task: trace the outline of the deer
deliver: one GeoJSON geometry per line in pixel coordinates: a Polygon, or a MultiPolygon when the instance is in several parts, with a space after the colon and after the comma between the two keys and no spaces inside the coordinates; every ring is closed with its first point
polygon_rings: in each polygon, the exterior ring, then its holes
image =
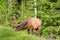
{"type": "Polygon", "coordinates": [[[14,17],[15,24],[10,25],[13,26],[16,28],[16,31],[19,31],[27,29],[28,30],[28,34],[30,34],[30,29],[33,35],[34,33],[33,29],[34,30],[36,30],[37,34],[37,36],[40,36],[40,33],[42,24],[42,20],[41,20],[37,18],[31,18],[33,17],[27,18],[24,20],[19,24],[16,22],[16,18],[14,17]]]}

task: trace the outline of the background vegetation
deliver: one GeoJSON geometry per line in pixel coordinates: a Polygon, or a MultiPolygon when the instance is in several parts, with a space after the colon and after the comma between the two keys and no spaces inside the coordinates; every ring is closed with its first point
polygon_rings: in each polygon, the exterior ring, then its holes
{"type": "Polygon", "coordinates": [[[52,30],[53,32],[52,33],[54,37],[56,37],[56,40],[59,40],[60,37],[60,0],[38,0],[36,2],[38,4],[36,6],[34,5],[34,0],[0,0],[0,40],[44,40],[44,39],[49,40],[47,38],[48,37],[50,32],[52,30]],[[36,15],[34,14],[34,9],[35,7],[37,8],[37,18],[41,19],[43,23],[42,23],[42,29],[40,34],[41,34],[41,37],[40,38],[38,38],[34,35],[32,36],[32,35],[29,35],[27,34],[26,30],[24,30],[24,32],[23,31],[20,31],[20,32],[15,32],[14,30],[16,30],[14,28],[11,28],[9,25],[10,24],[12,23],[12,20],[14,15],[16,17],[17,22],[21,23],[26,16],[28,19],[29,17],[34,17],[36,15]],[[24,33],[26,33],[25,35],[24,33]],[[46,38],[45,38],[46,35],[46,38]],[[24,34],[24,35],[23,35],[24,34]]]}

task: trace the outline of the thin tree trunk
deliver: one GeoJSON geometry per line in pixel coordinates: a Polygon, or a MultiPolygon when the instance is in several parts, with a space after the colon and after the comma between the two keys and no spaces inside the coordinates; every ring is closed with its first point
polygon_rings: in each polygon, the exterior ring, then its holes
{"type": "Polygon", "coordinates": [[[34,0],[34,6],[35,4],[34,10],[35,18],[37,18],[37,9],[36,4],[37,6],[36,1],[38,0],[34,0]]]}

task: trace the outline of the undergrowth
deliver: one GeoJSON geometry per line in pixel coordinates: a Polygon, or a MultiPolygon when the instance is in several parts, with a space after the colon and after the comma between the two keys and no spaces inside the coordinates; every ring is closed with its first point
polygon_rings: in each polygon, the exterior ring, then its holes
{"type": "MultiPolygon", "coordinates": [[[[43,35],[42,33],[41,37],[37,37],[36,35],[29,34],[28,35],[27,30],[22,30],[18,32],[14,31],[16,30],[9,26],[8,27],[4,26],[0,26],[0,40],[49,40],[47,39],[48,35],[47,37],[49,31],[47,31],[54,28],[47,28],[43,30],[43,35]]],[[[59,40],[60,38],[60,36],[58,35],[56,35],[56,40],[59,40]]],[[[60,30],[58,27],[59,30],[58,31],[60,30]]],[[[55,30],[57,30],[56,28],[55,30]]]]}

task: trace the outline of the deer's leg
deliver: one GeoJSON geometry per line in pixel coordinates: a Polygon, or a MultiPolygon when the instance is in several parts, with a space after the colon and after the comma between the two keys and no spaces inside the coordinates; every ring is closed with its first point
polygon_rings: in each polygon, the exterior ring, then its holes
{"type": "Polygon", "coordinates": [[[30,29],[28,29],[28,34],[30,34],[30,29]]]}
{"type": "Polygon", "coordinates": [[[33,28],[32,30],[31,28],[32,34],[33,36],[34,33],[33,28]]]}
{"type": "Polygon", "coordinates": [[[37,36],[40,37],[40,28],[38,28],[36,29],[37,33],[37,36]]]}

